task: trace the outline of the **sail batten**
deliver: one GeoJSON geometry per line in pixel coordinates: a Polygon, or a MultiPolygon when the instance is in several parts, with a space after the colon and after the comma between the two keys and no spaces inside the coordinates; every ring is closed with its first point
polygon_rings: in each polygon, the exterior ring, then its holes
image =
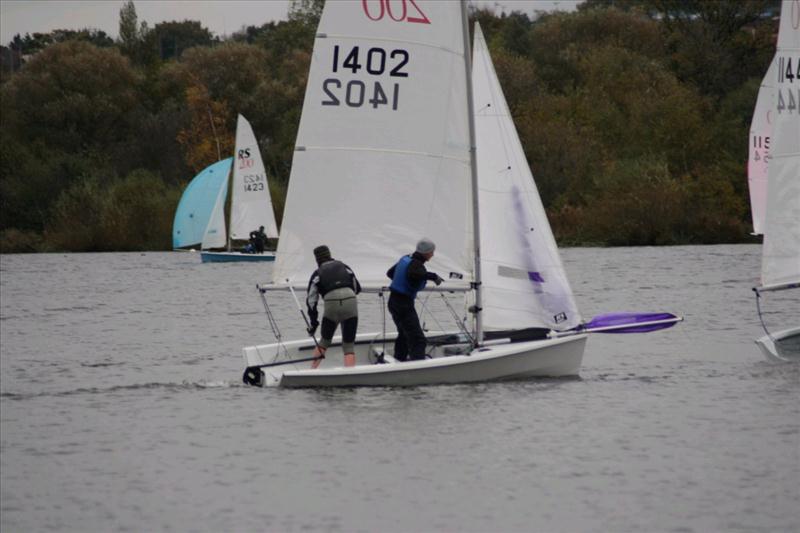
{"type": "MultiPolygon", "coordinates": [[[[434,48],[456,55],[460,58],[463,58],[463,50],[458,50],[422,41],[412,41],[401,39],[394,39],[383,37],[377,37],[373,36],[372,38],[375,42],[396,43],[409,44],[422,47],[429,47],[434,48]]],[[[356,36],[323,34],[317,34],[315,38],[322,39],[329,38],[343,40],[357,40],[361,37],[356,36]]]]}
{"type": "Polygon", "coordinates": [[[411,151],[395,150],[384,148],[352,147],[342,146],[343,147],[325,146],[297,147],[295,151],[313,151],[317,150],[322,151],[342,151],[365,152],[382,152],[380,153],[420,156],[435,158],[449,159],[461,162],[467,165],[470,164],[469,159],[465,159],[436,153],[417,151],[411,151]]]}

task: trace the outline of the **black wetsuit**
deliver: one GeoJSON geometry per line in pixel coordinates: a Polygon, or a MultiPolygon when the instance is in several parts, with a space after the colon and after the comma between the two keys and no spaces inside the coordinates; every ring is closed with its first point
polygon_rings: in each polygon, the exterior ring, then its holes
{"type": "Polygon", "coordinates": [[[329,347],[337,325],[341,323],[343,349],[345,353],[351,353],[355,350],[353,345],[357,331],[358,319],[356,296],[361,290],[361,286],[352,270],[345,264],[337,260],[331,259],[322,263],[319,267],[311,276],[307,290],[307,305],[309,317],[314,328],[319,324],[317,306],[320,295],[323,299],[325,307],[321,324],[321,335],[320,346],[325,348],[329,347]]]}
{"type": "Polygon", "coordinates": [[[265,244],[267,240],[266,234],[262,231],[258,230],[250,231],[250,241],[256,253],[263,253],[265,249],[265,244]]]}

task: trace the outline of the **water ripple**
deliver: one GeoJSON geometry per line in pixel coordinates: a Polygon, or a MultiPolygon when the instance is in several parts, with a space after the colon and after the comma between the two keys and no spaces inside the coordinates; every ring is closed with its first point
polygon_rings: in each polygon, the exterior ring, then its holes
{"type": "MultiPolygon", "coordinates": [[[[750,287],[760,268],[760,245],[623,248],[569,248],[562,253],[582,313],[587,316],[620,309],[665,310],[687,317],[673,329],[638,336],[594,336],[589,339],[580,378],[404,388],[302,389],[258,389],[241,385],[241,347],[270,340],[260,299],[252,285],[270,276],[272,265],[202,266],[196,253],[2,255],[0,409],[0,531],[612,531],[620,533],[647,531],[800,531],[797,485],[800,474],[800,365],[766,363],[752,340],[762,335],[750,287]]],[[[285,339],[306,336],[291,295],[276,294],[272,302],[285,339]]],[[[800,320],[796,298],[770,296],[763,307],[768,321],[800,320]]],[[[381,328],[379,300],[367,296],[359,302],[362,331],[381,328]]]]}
{"type": "Polygon", "coordinates": [[[57,397],[66,397],[80,395],[98,395],[129,391],[151,390],[156,389],[171,391],[184,391],[226,388],[233,388],[244,387],[240,383],[221,380],[214,380],[210,381],[185,382],[180,383],[170,382],[160,382],[113,386],[109,387],[96,387],[47,392],[25,393],[4,392],[0,393],[0,397],[12,400],[24,400],[36,398],[57,397]]]}

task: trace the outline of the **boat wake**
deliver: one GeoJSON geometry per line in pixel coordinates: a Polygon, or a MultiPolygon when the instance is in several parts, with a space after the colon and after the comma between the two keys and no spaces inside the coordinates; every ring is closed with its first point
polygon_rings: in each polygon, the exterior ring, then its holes
{"type": "Polygon", "coordinates": [[[0,393],[0,399],[7,400],[24,400],[53,397],[67,397],[85,395],[96,395],[113,394],[146,390],[159,390],[177,392],[197,390],[237,388],[244,387],[239,381],[217,380],[201,380],[197,382],[184,381],[180,383],[170,382],[159,382],[125,385],[119,385],[107,387],[87,387],[70,390],[24,393],[6,392],[0,393]]]}

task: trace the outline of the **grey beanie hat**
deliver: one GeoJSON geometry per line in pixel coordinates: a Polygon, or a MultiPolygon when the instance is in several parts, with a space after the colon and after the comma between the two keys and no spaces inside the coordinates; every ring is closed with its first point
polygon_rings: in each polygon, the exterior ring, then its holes
{"type": "Polygon", "coordinates": [[[435,249],[435,245],[432,240],[427,238],[423,238],[418,241],[416,248],[416,252],[423,254],[432,253],[435,249]]]}

